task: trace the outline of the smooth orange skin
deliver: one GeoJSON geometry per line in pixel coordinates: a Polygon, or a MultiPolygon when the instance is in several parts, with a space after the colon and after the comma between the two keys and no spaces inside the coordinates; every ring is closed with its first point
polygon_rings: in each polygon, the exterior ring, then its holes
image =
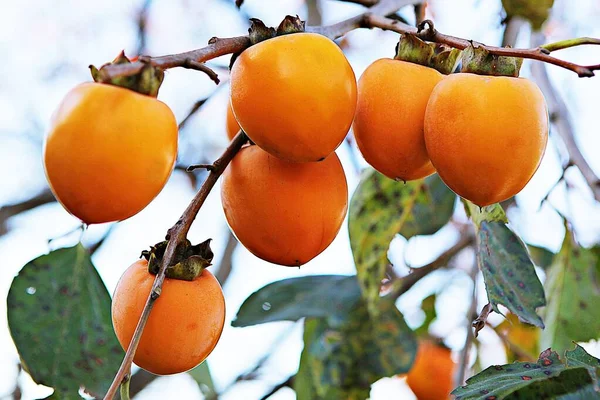
{"type": "Polygon", "coordinates": [[[425,140],[428,154],[440,177],[454,192],[481,207],[506,200],[520,192],[533,176],[540,164],[548,139],[548,114],[545,100],[539,88],[529,80],[521,78],[480,76],[474,74],[462,73],[448,76],[436,86],[431,95],[425,114],[425,140]]]}
{"type": "Polygon", "coordinates": [[[292,163],[277,158],[265,152],[257,146],[248,146],[239,152],[224,172],[221,187],[221,198],[226,217],[231,229],[241,243],[251,252],[258,257],[269,262],[286,266],[299,266],[308,262],[328,247],[337,235],[346,215],[348,204],[348,189],[344,171],[337,155],[333,153],[322,162],[314,163],[292,163]]]}
{"type": "MultiPolygon", "coordinates": [[[[155,303],[142,335],[134,360],[138,366],[154,374],[166,375],[184,372],[195,367],[205,360],[215,347],[221,335],[225,320],[225,302],[221,287],[216,279],[207,269],[193,281],[187,281],[165,278],[160,296],[155,303]]],[[[118,340],[124,349],[128,348],[152,286],[155,276],[148,272],[147,260],[139,260],[128,268],[118,282],[112,301],[112,321],[118,340]]]]}
{"type": "Polygon", "coordinates": [[[358,84],[358,102],[353,127],[354,135],[358,146],[365,160],[378,171],[392,179],[406,181],[423,178],[434,173],[435,170],[429,159],[424,141],[424,121],[425,111],[431,91],[445,77],[434,69],[403,61],[388,59],[380,59],[371,64],[362,75],[358,84]]]}
{"type": "Polygon", "coordinates": [[[44,147],[44,166],[49,185],[59,202],[72,214],[87,224],[124,220],[136,214],[148,205],[164,187],[173,169],[177,154],[178,133],[176,120],[168,106],[154,98],[111,85],[95,83],[84,83],[77,86],[68,93],[54,113],[44,147]]]}
{"type": "Polygon", "coordinates": [[[240,127],[233,113],[230,102],[229,101],[227,105],[226,128],[227,136],[229,140],[232,140],[240,130],[240,127]]]}
{"type": "Polygon", "coordinates": [[[297,33],[276,37],[259,43],[245,50],[236,60],[231,71],[231,104],[236,118],[242,128],[252,141],[270,154],[286,160],[299,162],[318,161],[328,156],[339,146],[348,132],[354,116],[357,95],[356,80],[353,70],[342,52],[334,42],[321,35],[310,33],[297,33]]]}
{"type": "Polygon", "coordinates": [[[422,341],[419,345],[414,363],[411,369],[407,375],[407,383],[416,396],[418,400],[442,400],[450,398],[450,392],[454,389],[453,378],[455,364],[452,359],[450,350],[429,341],[422,341]]]}

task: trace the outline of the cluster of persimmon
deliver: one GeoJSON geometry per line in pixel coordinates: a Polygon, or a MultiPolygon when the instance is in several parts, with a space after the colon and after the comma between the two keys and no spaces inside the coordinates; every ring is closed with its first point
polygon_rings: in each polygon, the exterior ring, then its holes
{"type": "MultiPolygon", "coordinates": [[[[338,234],[348,209],[348,191],[345,173],[335,151],[353,126],[356,142],[366,161],[381,173],[393,179],[406,181],[423,178],[437,171],[446,184],[458,194],[482,207],[508,198],[519,192],[533,175],[539,165],[547,141],[548,121],[544,100],[538,88],[512,71],[512,76],[483,76],[481,65],[492,64],[494,74],[507,70],[512,62],[489,56],[462,58],[464,73],[451,74],[461,52],[440,48],[409,35],[402,36],[395,59],[379,59],[368,67],[358,82],[346,56],[334,42],[321,35],[290,29],[264,36],[250,34],[253,45],[235,57],[231,70],[231,88],[227,127],[231,138],[240,128],[253,144],[242,148],[223,173],[221,188],[222,205],[230,227],[242,244],[256,256],[273,263],[288,266],[302,266],[325,250],[338,234]]],[[[44,163],[48,182],[58,201],[72,214],[88,224],[124,220],[143,210],[164,187],[173,169],[177,153],[177,123],[170,108],[155,98],[164,72],[147,64],[137,76],[106,79],[101,70],[92,70],[96,82],[81,84],[69,92],[54,115],[44,148],[44,163]]],[[[139,366],[158,374],[180,373],[202,362],[218,342],[224,323],[224,301],[220,285],[203,267],[190,282],[167,277],[160,300],[153,309],[134,359],[139,366]]],[[[146,259],[134,263],[119,280],[113,300],[113,324],[122,347],[128,347],[154,281],[146,259]]],[[[112,63],[130,63],[123,54],[112,63]]]]}

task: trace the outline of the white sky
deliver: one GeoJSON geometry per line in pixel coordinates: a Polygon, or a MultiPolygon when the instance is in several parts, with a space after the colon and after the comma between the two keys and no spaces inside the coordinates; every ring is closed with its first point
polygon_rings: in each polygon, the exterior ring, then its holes
{"type": "MultiPolygon", "coordinates": [[[[124,47],[130,55],[137,45],[135,14],[142,1],[105,0],[101,2],[23,0],[19,2],[3,1],[0,17],[0,54],[5,55],[0,65],[0,167],[0,205],[25,199],[45,186],[40,147],[46,124],[57,103],[72,86],[89,79],[88,64],[100,65],[113,58],[124,47]]],[[[291,323],[276,323],[241,329],[228,326],[245,297],[268,282],[301,275],[330,273],[351,274],[354,270],[346,226],[323,254],[299,270],[266,264],[239,246],[234,256],[234,270],[224,289],[227,302],[227,323],[222,339],[208,361],[218,389],[223,389],[240,373],[249,369],[265,352],[273,350],[272,360],[264,366],[263,379],[234,386],[222,399],[257,398],[296,370],[302,345],[300,327],[291,323]],[[275,340],[285,334],[285,341],[273,349],[275,340]]],[[[202,47],[211,36],[230,36],[246,33],[243,21],[229,2],[214,0],[156,0],[151,8],[148,47],[151,55],[167,54],[202,47]]],[[[194,193],[183,173],[175,173],[164,191],[146,210],[118,226],[93,260],[111,293],[122,272],[147,246],[162,239],[167,229],[175,222],[194,193]]],[[[0,238],[0,297],[5,298],[13,276],[27,261],[48,251],[47,239],[61,235],[78,225],[59,205],[49,205],[10,220],[11,232],[0,238]]],[[[443,271],[422,281],[397,303],[411,325],[418,325],[423,317],[418,307],[422,298],[444,288],[438,299],[439,320],[431,327],[434,333],[445,336],[447,344],[459,351],[464,341],[467,309],[471,290],[469,279],[460,271],[443,271]]],[[[553,139],[538,173],[518,198],[522,212],[510,214],[512,226],[528,241],[558,250],[564,233],[560,219],[548,205],[538,212],[539,202],[561,173],[558,153],[553,139]]],[[[500,1],[458,0],[434,0],[431,8],[439,31],[492,44],[501,42],[500,1]]],[[[597,115],[600,92],[600,78],[578,79],[575,74],[552,67],[550,73],[572,111],[581,148],[594,169],[600,173],[597,115]]],[[[585,246],[600,241],[600,206],[595,205],[579,173],[573,169],[566,176],[575,189],[567,196],[563,186],[552,193],[551,202],[574,221],[578,238],[585,246]]],[[[220,90],[190,122],[182,134],[182,146],[196,146],[215,158],[226,144],[224,125],[227,90],[220,90]]],[[[556,12],[550,25],[555,40],[576,36],[600,36],[600,5],[592,0],[579,0],[576,8],[567,0],[556,0],[556,12]]],[[[159,97],[172,108],[180,121],[195,101],[213,92],[215,86],[202,74],[193,71],[169,70],[159,97]]],[[[433,260],[457,235],[448,227],[430,238],[394,239],[389,256],[401,272],[404,264],[418,266],[433,260]]],[[[350,33],[348,55],[358,78],[367,65],[379,57],[392,57],[397,34],[363,30],[350,33]]],[[[217,261],[225,245],[226,227],[216,187],[201,212],[189,236],[193,242],[212,238],[217,261]]],[[[302,0],[246,0],[245,12],[275,26],[287,14],[305,15],[302,0]]],[[[186,375],[158,379],[139,399],[164,399],[174,390],[182,398],[201,398],[195,383],[186,375]]],[[[11,391],[18,357],[4,321],[0,325],[0,396],[11,391]]],[[[373,386],[372,399],[409,398],[413,396],[400,379],[384,379],[373,386]]],[[[324,22],[329,24],[360,12],[360,6],[322,0],[324,22]]],[[[484,329],[480,339],[490,348],[481,356],[485,363],[504,363],[503,353],[497,351],[498,339],[484,329]]],[[[600,50],[587,48],[564,51],[564,56],[581,63],[598,63],[600,50]]],[[[24,400],[46,396],[51,392],[24,378],[24,400]]],[[[347,147],[339,148],[351,192],[358,181],[348,157],[347,147]]],[[[90,242],[101,235],[107,226],[92,227],[85,236],[90,242]]],[[[293,390],[283,389],[271,399],[295,399],[293,390]]],[[[52,245],[71,245],[77,239],[71,236],[52,245]]],[[[471,259],[467,253],[459,264],[468,267],[471,259]]],[[[479,284],[481,305],[485,303],[484,286],[479,284]]],[[[6,305],[1,301],[0,315],[5,322],[6,305]]],[[[217,61],[224,67],[229,60],[223,58],[217,61]]],[[[519,44],[527,47],[525,34],[519,44]]]]}

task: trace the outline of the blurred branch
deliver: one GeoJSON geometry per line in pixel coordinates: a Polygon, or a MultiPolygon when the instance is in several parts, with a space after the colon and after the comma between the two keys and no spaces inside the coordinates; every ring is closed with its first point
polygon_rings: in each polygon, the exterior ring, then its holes
{"type": "Polygon", "coordinates": [[[321,12],[319,6],[319,0],[306,0],[307,11],[307,19],[306,23],[309,25],[322,25],[322,17],[321,12]]]}
{"type": "MultiPolygon", "coordinates": [[[[531,72],[533,80],[538,84],[544,95],[548,105],[550,120],[554,127],[556,132],[561,138],[569,154],[569,162],[577,166],[591,190],[596,201],[600,201],[600,180],[591,167],[581,152],[576,142],[574,129],[571,116],[564,101],[554,87],[551,82],[545,65],[541,64],[531,65],[531,72]]],[[[539,32],[532,32],[531,42],[534,46],[545,41],[545,37],[543,33],[539,32]]]]}
{"type": "Polygon", "coordinates": [[[519,34],[521,30],[527,23],[527,21],[517,16],[513,16],[506,20],[506,23],[503,35],[502,43],[502,47],[510,46],[511,47],[515,47],[517,40],[519,34]]]}
{"type": "Polygon", "coordinates": [[[534,355],[526,351],[520,346],[509,339],[508,335],[500,331],[498,327],[494,327],[490,324],[486,322],[486,325],[490,327],[497,335],[503,342],[508,349],[518,357],[520,361],[536,361],[537,357],[534,355]]]}
{"type": "Polygon", "coordinates": [[[7,230],[6,224],[7,220],[16,215],[21,213],[55,201],[55,198],[50,189],[46,189],[35,196],[22,202],[0,207],[0,235],[5,234],[7,230]]]}
{"type": "Polygon", "coordinates": [[[550,52],[555,50],[587,44],[600,44],[600,40],[587,38],[572,39],[542,46],[527,49],[523,49],[489,46],[474,41],[440,33],[434,27],[433,23],[429,20],[425,20],[418,28],[371,13],[369,13],[363,19],[363,27],[375,27],[400,33],[411,33],[426,41],[441,43],[459,49],[464,49],[471,45],[485,49],[491,54],[496,55],[531,59],[541,61],[562,67],[577,73],[579,77],[590,77],[594,76],[594,71],[600,69],[600,64],[583,66],[551,56],[550,52]]]}
{"type": "Polygon", "coordinates": [[[137,51],[136,55],[141,55],[145,53],[147,44],[147,23],[148,19],[149,9],[152,3],[152,0],[144,0],[143,4],[138,13],[137,19],[138,31],[138,44],[137,51]]]}
{"type": "Polygon", "coordinates": [[[139,342],[155,301],[159,298],[165,277],[166,268],[174,260],[176,251],[185,241],[190,228],[203,204],[222,173],[233,158],[247,141],[246,135],[240,131],[232,141],[221,157],[214,162],[215,169],[210,173],[201,187],[179,219],[167,232],[167,244],[165,252],[160,264],[160,268],[156,276],[151,290],[124,358],[104,399],[109,400],[113,399],[121,383],[129,372],[139,342]]]}
{"type": "Polygon", "coordinates": [[[227,243],[217,271],[216,270],[215,276],[221,285],[222,286],[224,285],[230,275],[232,268],[233,263],[232,262],[233,254],[238,244],[237,240],[231,231],[227,228],[228,236],[227,243]]]}
{"type": "Polygon", "coordinates": [[[441,254],[437,259],[422,267],[418,268],[414,268],[410,274],[400,278],[393,283],[390,292],[387,296],[393,298],[397,298],[406,292],[416,284],[420,280],[432,272],[446,266],[451,259],[463,250],[474,243],[474,235],[471,230],[465,230],[456,244],[441,254]]]}
{"type": "Polygon", "coordinates": [[[379,0],[340,0],[338,1],[345,2],[346,2],[358,4],[368,7],[371,7],[379,3],[379,0]]]}
{"type": "Polygon", "coordinates": [[[422,2],[422,3],[414,5],[414,9],[416,24],[417,26],[423,22],[426,18],[427,1],[426,0],[422,2]]]}
{"type": "Polygon", "coordinates": [[[269,392],[262,396],[259,400],[266,400],[277,392],[281,389],[285,387],[292,387],[294,382],[295,375],[292,375],[282,382],[274,386],[269,392]]]}
{"type": "Polygon", "coordinates": [[[475,262],[472,267],[470,275],[473,285],[471,304],[467,316],[467,334],[460,358],[459,370],[456,376],[455,387],[463,385],[468,367],[470,351],[475,336],[472,327],[472,320],[476,314],[477,300],[477,277],[479,270],[477,263],[475,262]]]}

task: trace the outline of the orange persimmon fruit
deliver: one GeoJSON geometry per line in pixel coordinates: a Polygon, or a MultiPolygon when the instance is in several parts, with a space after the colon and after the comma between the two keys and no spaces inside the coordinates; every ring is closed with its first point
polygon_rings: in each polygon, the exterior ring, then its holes
{"type": "Polygon", "coordinates": [[[407,383],[416,396],[418,400],[444,400],[450,398],[450,393],[453,389],[453,376],[455,368],[455,364],[452,359],[450,349],[444,347],[428,340],[421,340],[419,344],[415,360],[410,370],[406,376],[407,383]]]}
{"type": "Polygon", "coordinates": [[[355,113],[357,92],[355,75],[344,54],[334,42],[321,35],[310,33],[293,33],[269,39],[252,46],[241,53],[234,63],[231,72],[231,104],[236,120],[251,140],[264,150],[277,157],[290,161],[303,162],[318,161],[327,157],[340,145],[350,128],[355,113]]]}
{"type": "Polygon", "coordinates": [[[432,90],[445,76],[433,68],[394,59],[379,59],[370,65],[364,72],[358,82],[358,100],[353,129],[356,142],[365,160],[378,171],[392,179],[406,181],[423,178],[435,172],[426,150],[424,136],[424,122],[425,110],[432,90]]]}
{"type": "Polygon", "coordinates": [[[136,214],[148,205],[159,193],[166,183],[173,169],[177,154],[178,129],[175,117],[168,106],[155,98],[125,88],[99,83],[84,83],[77,86],[68,93],[53,115],[49,131],[44,144],[44,168],[50,187],[57,199],[70,213],[88,224],[123,220],[136,214]]]}
{"type": "Polygon", "coordinates": [[[288,266],[298,266],[306,263],[315,257],[328,247],[336,236],[346,215],[348,203],[348,189],[345,175],[338,157],[334,152],[323,161],[314,163],[295,163],[282,160],[269,154],[257,146],[251,146],[241,149],[224,172],[221,187],[221,196],[224,212],[231,229],[241,243],[256,256],[272,263],[288,266]]]}
{"type": "MultiPolygon", "coordinates": [[[[165,375],[184,372],[195,367],[205,360],[215,347],[221,335],[225,320],[225,302],[221,287],[215,277],[207,270],[203,270],[201,274],[192,281],[165,278],[160,297],[155,303],[144,330],[133,361],[142,368],[154,374],[165,375]]],[[[139,260],[130,266],[120,279],[115,290],[112,302],[112,320],[116,335],[122,347],[127,350],[156,276],[148,272],[148,264],[146,260],[139,260]]]]}
{"type": "Polygon", "coordinates": [[[547,108],[544,97],[537,85],[527,79],[502,76],[487,76],[467,73],[449,75],[437,85],[431,94],[425,114],[425,141],[428,154],[440,177],[454,192],[481,207],[506,200],[520,192],[533,176],[539,166],[547,144],[549,123],[547,108]]]}
{"type": "Polygon", "coordinates": [[[230,102],[227,103],[226,127],[227,136],[229,140],[232,140],[240,130],[240,127],[233,113],[230,102]]]}

